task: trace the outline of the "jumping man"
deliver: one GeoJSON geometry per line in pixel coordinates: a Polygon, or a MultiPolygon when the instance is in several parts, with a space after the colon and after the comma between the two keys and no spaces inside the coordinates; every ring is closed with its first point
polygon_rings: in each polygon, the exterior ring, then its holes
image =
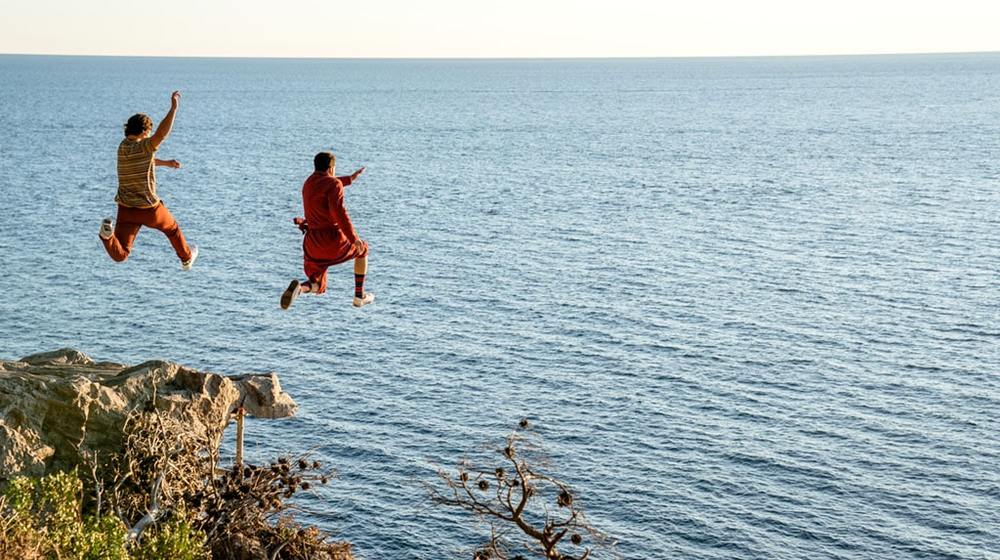
{"type": "Polygon", "coordinates": [[[120,143],[117,153],[117,167],[119,186],[115,199],[118,204],[117,223],[107,217],[102,223],[99,234],[106,250],[114,261],[121,262],[128,258],[136,236],[142,226],[158,229],[167,236],[181,262],[182,269],[186,271],[191,269],[198,255],[198,247],[189,247],[175,219],[157,195],[155,167],[162,166],[180,169],[181,165],[178,160],[161,160],[154,157],[155,152],[170,133],[179,104],[180,92],[174,91],[171,97],[171,108],[150,137],[153,126],[152,121],[146,114],[138,113],[129,118],[125,125],[125,139],[120,143]]]}
{"type": "Polygon", "coordinates": [[[305,219],[294,220],[305,234],[303,242],[304,270],[308,280],[301,283],[297,280],[293,280],[280,298],[281,309],[288,309],[300,293],[323,294],[327,285],[327,268],[354,259],[355,289],[353,305],[359,308],[374,301],[374,294],[364,292],[364,281],[367,270],[368,244],[357,235],[344,204],[344,188],[354,182],[364,171],[362,167],[350,175],[337,177],[335,173],[336,158],[332,152],[321,152],[314,157],[314,173],[305,181],[302,191],[305,219]]]}

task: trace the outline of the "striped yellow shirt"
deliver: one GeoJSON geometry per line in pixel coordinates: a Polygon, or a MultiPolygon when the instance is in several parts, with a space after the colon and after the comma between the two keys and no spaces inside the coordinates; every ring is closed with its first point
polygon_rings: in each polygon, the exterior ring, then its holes
{"type": "Polygon", "coordinates": [[[138,208],[149,208],[157,205],[160,201],[156,194],[155,160],[154,155],[156,149],[148,139],[136,140],[125,138],[119,146],[117,154],[117,167],[119,186],[115,200],[121,205],[138,208]]]}

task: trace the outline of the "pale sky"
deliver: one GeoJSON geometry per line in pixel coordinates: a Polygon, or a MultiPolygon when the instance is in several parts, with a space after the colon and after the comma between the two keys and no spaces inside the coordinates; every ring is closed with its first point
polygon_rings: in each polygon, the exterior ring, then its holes
{"type": "Polygon", "coordinates": [[[105,55],[300,57],[650,57],[1000,51],[1000,0],[959,0],[926,2],[918,0],[695,0],[683,2],[647,0],[503,0],[353,0],[173,0],[165,2],[129,0],[0,0],[0,53],[105,55]]]}

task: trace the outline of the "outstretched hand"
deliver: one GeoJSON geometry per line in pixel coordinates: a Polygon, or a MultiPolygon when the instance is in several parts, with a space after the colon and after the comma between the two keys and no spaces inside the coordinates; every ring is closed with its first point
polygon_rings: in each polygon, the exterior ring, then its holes
{"type": "Polygon", "coordinates": [[[181,96],[180,91],[174,91],[171,95],[171,109],[177,109],[179,105],[179,101],[181,96]]]}
{"type": "Polygon", "coordinates": [[[180,169],[182,166],[180,161],[175,159],[171,160],[167,160],[164,162],[165,166],[177,169],[180,169]]]}
{"type": "Polygon", "coordinates": [[[350,175],[352,181],[356,180],[359,177],[365,172],[366,167],[363,166],[357,170],[353,173],[350,175]]]}

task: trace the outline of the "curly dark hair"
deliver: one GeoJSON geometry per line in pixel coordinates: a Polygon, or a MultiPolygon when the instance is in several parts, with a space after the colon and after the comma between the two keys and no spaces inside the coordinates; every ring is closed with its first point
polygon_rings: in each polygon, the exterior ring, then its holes
{"type": "Polygon", "coordinates": [[[153,123],[151,118],[145,114],[139,113],[130,117],[124,125],[124,133],[126,136],[135,135],[139,135],[152,129],[153,123]]]}
{"type": "Polygon", "coordinates": [[[314,165],[315,171],[321,172],[325,172],[335,165],[336,161],[336,156],[331,152],[327,151],[318,153],[314,158],[314,165]]]}

